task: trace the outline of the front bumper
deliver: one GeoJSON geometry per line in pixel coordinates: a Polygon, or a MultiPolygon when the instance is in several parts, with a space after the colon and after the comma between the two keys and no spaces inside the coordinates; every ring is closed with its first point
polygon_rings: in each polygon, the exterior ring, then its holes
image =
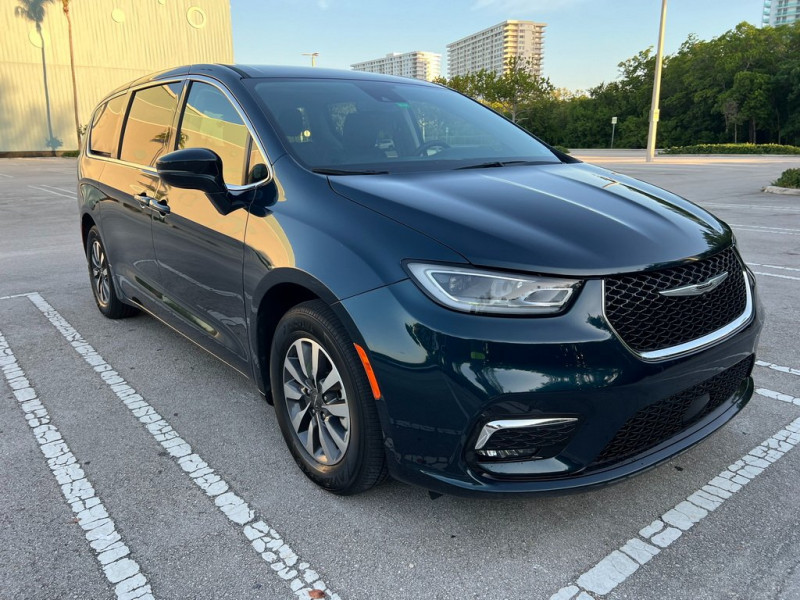
{"type": "Polygon", "coordinates": [[[460,495],[558,493],[579,491],[632,476],[684,451],[726,423],[745,406],[753,393],[749,368],[724,401],[665,440],[613,461],[597,461],[622,427],[639,412],[717,376],[754,355],[764,316],[753,288],[753,319],[735,334],[702,350],[661,361],[644,361],[619,340],[603,315],[602,281],[589,279],[567,314],[545,318],[506,318],[457,313],[435,304],[407,280],[342,301],[369,355],[382,392],[378,405],[384,433],[389,469],[395,478],[441,492],[460,495]],[[474,453],[478,437],[485,424],[504,419],[535,419],[552,417],[575,418],[580,423],[556,456],[517,462],[486,462],[474,453]]]}

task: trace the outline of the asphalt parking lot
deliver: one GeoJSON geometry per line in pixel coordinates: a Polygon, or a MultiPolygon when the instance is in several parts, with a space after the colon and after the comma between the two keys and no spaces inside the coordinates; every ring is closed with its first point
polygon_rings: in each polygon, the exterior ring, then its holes
{"type": "Polygon", "coordinates": [[[78,229],[74,158],[0,159],[0,476],[0,599],[206,598],[475,599],[800,599],[800,347],[797,342],[800,286],[800,196],[769,195],[759,191],[800,160],[787,157],[662,157],[647,165],[641,152],[583,151],[576,156],[670,189],[711,210],[733,226],[744,257],[755,272],[767,315],[754,376],[758,393],[738,417],[704,442],[670,462],[624,483],[582,495],[495,501],[443,497],[433,500],[425,491],[391,481],[361,496],[341,498],[319,490],[298,471],[281,437],[273,411],[249,381],[152,318],[141,316],[122,321],[104,320],[93,303],[78,229]]]}

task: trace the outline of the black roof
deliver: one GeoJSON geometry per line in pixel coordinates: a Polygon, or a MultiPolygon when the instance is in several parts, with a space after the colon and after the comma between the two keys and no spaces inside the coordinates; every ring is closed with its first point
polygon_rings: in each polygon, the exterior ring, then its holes
{"type": "Polygon", "coordinates": [[[297,78],[367,80],[380,81],[391,81],[424,85],[434,85],[424,81],[394,76],[353,70],[316,68],[308,67],[268,65],[235,65],[213,64],[197,64],[171,68],[143,76],[116,89],[107,96],[111,96],[135,86],[153,81],[185,76],[190,74],[210,76],[223,82],[233,79],[237,80],[253,78],[297,78]]]}

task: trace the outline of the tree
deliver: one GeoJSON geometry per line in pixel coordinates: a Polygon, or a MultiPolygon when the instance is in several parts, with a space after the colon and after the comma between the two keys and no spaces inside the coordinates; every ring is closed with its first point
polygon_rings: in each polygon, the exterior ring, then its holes
{"type": "Polygon", "coordinates": [[[744,120],[749,120],[750,124],[749,133],[750,143],[756,143],[758,126],[768,121],[772,113],[771,106],[772,76],[764,73],[759,73],[743,71],[735,75],[732,88],[723,97],[724,101],[732,100],[739,106],[738,117],[744,120]]]}
{"type": "Polygon", "coordinates": [[[62,145],[61,141],[53,135],[49,92],[46,63],[45,44],[45,40],[42,30],[42,23],[44,19],[46,5],[50,4],[55,0],[19,0],[19,5],[15,7],[15,15],[25,19],[34,23],[38,35],[41,42],[41,53],[46,114],[48,130],[48,138],[45,143],[54,153],[55,149],[62,145]]]}
{"type": "Polygon", "coordinates": [[[554,89],[548,80],[534,74],[534,62],[530,59],[526,59],[514,56],[506,61],[506,68],[503,74],[498,77],[493,73],[485,71],[479,74],[483,77],[482,85],[485,99],[490,102],[495,102],[499,104],[504,112],[508,113],[512,121],[516,123],[519,111],[522,105],[529,102],[535,98],[543,96],[554,89]]]}
{"type": "Polygon", "coordinates": [[[77,89],[76,76],[74,57],[74,50],[72,28],[72,24],[70,16],[70,0],[62,0],[62,4],[63,12],[67,20],[68,28],[71,74],[72,80],[73,102],[75,125],[78,145],[80,146],[81,138],[81,129],[79,117],[77,89]]]}

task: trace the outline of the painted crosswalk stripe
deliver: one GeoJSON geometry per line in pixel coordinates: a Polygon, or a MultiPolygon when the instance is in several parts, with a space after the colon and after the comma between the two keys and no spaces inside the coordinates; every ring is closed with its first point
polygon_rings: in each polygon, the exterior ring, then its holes
{"type": "Polygon", "coordinates": [[[315,598],[321,591],[328,600],[341,600],[340,596],[333,592],[311,565],[300,558],[277,531],[255,513],[244,499],[233,492],[228,484],[178,433],[83,337],[38,293],[31,293],[27,297],[83,358],[99,375],[105,383],[198,487],[213,501],[215,505],[226,517],[240,528],[241,533],[277,576],[286,583],[295,595],[303,599],[310,599],[313,589],[315,598]]]}
{"type": "Polygon", "coordinates": [[[138,563],[130,555],[130,550],[121,537],[113,521],[81,466],[52,420],[49,414],[16,358],[5,337],[0,331],[0,366],[6,381],[19,404],[50,469],[60,486],[63,495],[75,516],[76,522],[85,532],[85,536],[108,581],[113,585],[118,600],[153,600],[152,590],[138,563]]]}
{"type": "Polygon", "coordinates": [[[800,417],[754,448],[711,480],[657,519],[639,531],[638,536],[629,540],[619,548],[613,551],[577,578],[575,583],[564,587],[551,596],[550,600],[589,600],[609,593],[681,536],[787,453],[800,443],[800,417]]]}

